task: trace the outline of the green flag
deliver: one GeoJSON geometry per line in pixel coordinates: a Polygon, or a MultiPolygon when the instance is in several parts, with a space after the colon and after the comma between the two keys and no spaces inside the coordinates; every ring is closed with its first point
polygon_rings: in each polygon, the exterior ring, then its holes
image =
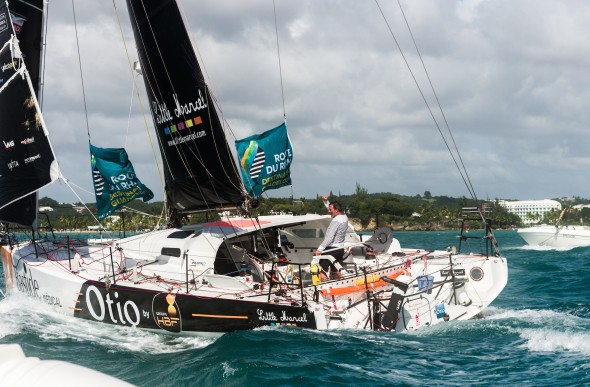
{"type": "Polygon", "coordinates": [[[144,202],[148,201],[154,197],[153,193],[139,181],[135,174],[134,169],[129,159],[126,151],[122,148],[100,148],[90,145],[91,157],[91,162],[99,222],[116,210],[136,198],[142,198],[144,202]]]}
{"type": "Polygon", "coordinates": [[[266,190],[279,188],[291,184],[290,171],[290,167],[293,156],[293,152],[290,140],[287,133],[286,125],[284,123],[279,126],[269,130],[259,135],[254,135],[235,142],[240,163],[240,169],[246,190],[256,196],[260,196],[266,190]]]}

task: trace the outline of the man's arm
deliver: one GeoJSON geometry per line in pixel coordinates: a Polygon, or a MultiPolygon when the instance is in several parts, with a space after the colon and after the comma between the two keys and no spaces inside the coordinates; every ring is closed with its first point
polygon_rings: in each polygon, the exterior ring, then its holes
{"type": "Polygon", "coordinates": [[[327,210],[329,207],[329,205],[330,203],[327,195],[323,195],[325,196],[322,196],[322,199],[324,204],[327,210]]]}

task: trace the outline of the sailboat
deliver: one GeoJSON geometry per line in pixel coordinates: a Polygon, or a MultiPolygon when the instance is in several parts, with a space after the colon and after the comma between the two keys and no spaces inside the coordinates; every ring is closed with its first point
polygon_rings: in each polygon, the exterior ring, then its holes
{"type": "MultiPolygon", "coordinates": [[[[170,227],[118,240],[108,245],[80,244],[68,238],[61,240],[34,238],[27,242],[10,241],[1,251],[7,290],[24,293],[68,315],[102,323],[188,335],[218,336],[227,332],[283,325],[314,329],[364,329],[390,331],[414,330],[450,321],[478,317],[501,292],[507,282],[507,262],[498,249],[491,227],[480,208],[466,209],[462,215],[464,221],[481,222],[480,233],[461,234],[459,247],[435,251],[401,247],[390,230],[380,229],[364,243],[349,225],[344,248],[348,254],[338,274],[321,281],[317,257],[312,254],[322,240],[331,219],[327,214],[251,216],[256,200],[247,193],[232,155],[208,86],[205,82],[176,2],[155,0],[126,0],[165,171],[165,191],[170,227]],[[240,215],[203,223],[183,225],[183,216],[198,211],[220,212],[229,209],[239,211],[240,215]],[[477,237],[477,243],[467,243],[477,237]]],[[[12,6],[5,2],[0,8],[0,60],[10,64],[11,77],[0,86],[0,104],[12,103],[13,112],[29,97],[34,102],[31,108],[23,109],[22,114],[38,116],[39,133],[47,135],[26,61],[20,57],[19,36],[14,32],[12,6]],[[13,91],[13,82],[17,82],[19,94],[13,91]]],[[[41,154],[31,162],[46,166],[34,187],[5,200],[0,208],[16,204],[20,199],[37,191],[61,175],[55,158],[41,154]]],[[[4,179],[25,169],[8,169],[4,163],[0,172],[0,194],[5,192],[4,179]]],[[[3,122],[0,128],[16,131],[22,116],[9,125],[3,122]]],[[[44,149],[52,155],[50,141],[44,141],[44,149]]],[[[15,148],[25,148],[23,142],[15,139],[15,148]]],[[[15,156],[14,160],[21,167],[25,162],[15,156]]]]}

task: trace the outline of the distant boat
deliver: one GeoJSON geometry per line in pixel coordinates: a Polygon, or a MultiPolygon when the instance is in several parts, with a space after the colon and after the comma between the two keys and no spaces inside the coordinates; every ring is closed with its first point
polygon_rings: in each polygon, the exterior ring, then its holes
{"type": "Polygon", "coordinates": [[[590,227],[586,226],[574,226],[563,224],[572,208],[567,206],[561,212],[559,217],[554,225],[548,225],[546,224],[534,226],[527,228],[522,228],[517,230],[518,234],[526,241],[528,245],[535,246],[540,246],[556,248],[570,248],[586,246],[590,246],[590,227]]]}
{"type": "Polygon", "coordinates": [[[569,248],[585,246],[590,246],[590,227],[586,226],[548,225],[539,225],[527,228],[521,228],[517,230],[518,234],[526,241],[528,245],[535,246],[543,246],[555,248],[569,248]]]}

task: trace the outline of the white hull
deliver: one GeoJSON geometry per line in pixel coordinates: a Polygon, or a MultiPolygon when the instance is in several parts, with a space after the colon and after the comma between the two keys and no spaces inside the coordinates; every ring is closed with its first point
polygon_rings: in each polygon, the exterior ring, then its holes
{"type": "MultiPolygon", "coordinates": [[[[394,242],[389,250],[370,260],[364,256],[350,257],[346,260],[347,272],[343,279],[312,285],[309,271],[312,258],[309,246],[318,246],[315,238],[297,238],[297,234],[309,237],[309,231],[324,229],[330,217],[306,216],[292,219],[270,218],[264,231],[272,235],[271,225],[281,226],[282,234],[288,237],[293,246],[278,246],[288,255],[289,261],[279,265],[249,261],[249,274],[241,276],[235,274],[245,250],[239,246],[246,246],[253,236],[244,225],[244,234],[228,235],[229,249],[225,249],[219,228],[209,227],[196,232],[175,229],[119,240],[115,247],[95,246],[72,246],[69,250],[53,242],[14,246],[12,252],[3,247],[3,260],[7,287],[29,295],[65,314],[104,323],[165,331],[179,334],[215,336],[227,332],[271,325],[291,325],[314,329],[335,329],[340,328],[394,330],[417,329],[456,319],[469,319],[479,315],[501,292],[507,281],[507,264],[505,258],[478,254],[451,254],[445,251],[432,252],[399,249],[394,242]],[[271,288],[268,274],[273,269],[278,283],[271,288]],[[227,272],[225,264],[233,264],[233,273],[227,272]],[[384,281],[383,277],[398,280],[395,284],[384,281]]],[[[358,244],[358,237],[352,231],[347,239],[349,244],[358,244]]]]}
{"type": "Polygon", "coordinates": [[[526,241],[528,245],[535,246],[544,246],[556,248],[569,248],[586,246],[590,246],[590,227],[584,226],[563,226],[557,227],[549,225],[542,225],[526,228],[518,229],[518,234],[526,241]]]}
{"type": "Polygon", "coordinates": [[[2,344],[0,347],[0,376],[1,384],[5,386],[32,386],[36,385],[68,387],[81,386],[89,386],[132,387],[132,385],[109,375],[75,364],[57,360],[44,360],[34,357],[26,357],[21,347],[17,344],[2,344]]]}

